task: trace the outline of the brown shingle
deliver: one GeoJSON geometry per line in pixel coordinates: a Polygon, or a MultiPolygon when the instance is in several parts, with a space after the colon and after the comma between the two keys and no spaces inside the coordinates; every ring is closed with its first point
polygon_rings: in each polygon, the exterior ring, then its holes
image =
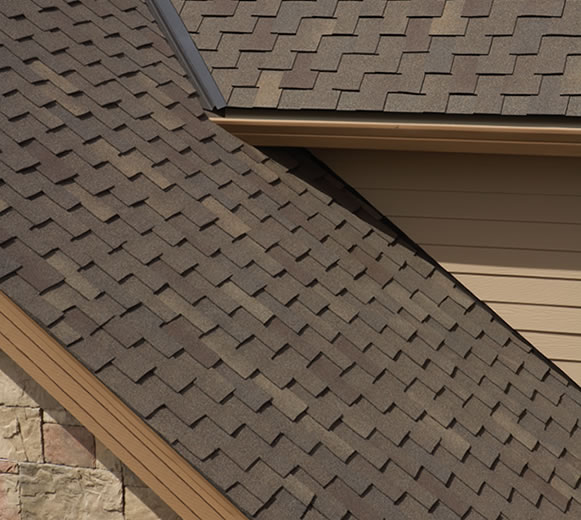
{"type": "Polygon", "coordinates": [[[528,109],[528,102],[539,94],[526,87],[533,81],[527,72],[563,75],[562,62],[576,52],[577,44],[570,36],[579,37],[579,28],[574,24],[579,15],[575,0],[562,0],[528,3],[461,0],[445,2],[441,0],[342,2],[274,2],[253,5],[235,1],[227,14],[216,8],[221,2],[211,2],[207,8],[198,8],[193,0],[185,0],[183,12],[185,23],[195,42],[202,49],[213,49],[203,53],[220,87],[228,98],[229,106],[240,108],[266,107],[297,110],[303,109],[351,111],[507,114],[574,115],[574,110],[566,112],[568,99],[581,93],[577,82],[556,82],[543,101],[528,109]],[[449,73],[454,56],[469,55],[479,62],[473,81],[479,80],[479,99],[457,98],[458,89],[463,90],[463,78],[453,77],[446,81],[435,81],[427,96],[409,95],[422,85],[427,73],[449,73]],[[511,100],[512,106],[502,111],[502,100],[508,93],[498,91],[488,74],[512,82],[514,95],[525,97],[511,100]],[[513,71],[516,54],[535,60],[535,67],[513,71]],[[552,60],[538,59],[546,53],[541,49],[552,39],[552,60]],[[406,70],[399,65],[411,57],[414,65],[406,70]],[[397,73],[396,78],[385,77],[384,73],[397,73]]]}
{"type": "MultiPolygon", "coordinates": [[[[11,52],[0,88],[7,102],[0,141],[2,152],[0,287],[53,334],[250,517],[286,519],[384,518],[455,518],[496,520],[501,511],[515,517],[576,518],[581,507],[578,490],[580,391],[431,262],[356,195],[301,150],[269,151],[281,164],[211,126],[153,22],[141,15],[142,2],[126,0],[121,12],[106,0],[86,10],[68,3],[58,8],[86,30],[48,15],[29,0],[18,3],[36,23],[11,18],[11,35],[40,34],[46,48],[0,33],[1,44],[11,52]],[[66,73],[72,60],[58,50],[66,43],[68,53],[87,66],[99,55],[117,56],[103,61],[110,82],[101,85],[95,69],[66,73]],[[36,57],[46,83],[22,62],[36,57]],[[53,42],[40,26],[60,28],[53,42]],[[54,138],[46,139],[44,120],[55,126],[54,138]],[[91,37],[96,51],[82,52],[91,37]],[[119,106],[99,106],[108,100],[119,100],[119,106]],[[117,31],[121,38],[102,37],[117,31]]],[[[281,66],[298,42],[291,30],[299,30],[310,50],[321,27],[329,43],[351,27],[362,37],[342,40],[341,53],[353,45],[361,52],[395,36],[368,34],[373,29],[405,33],[411,15],[410,39],[400,36],[396,48],[408,46],[400,84],[417,91],[428,68],[426,26],[440,19],[438,31],[455,32],[469,18],[467,33],[482,47],[487,24],[496,11],[470,4],[449,14],[441,1],[415,2],[362,2],[349,9],[333,1],[289,4],[274,25],[277,36],[272,62],[281,66]],[[403,72],[415,66],[423,73],[412,77],[403,72]]],[[[463,36],[432,37],[429,53],[441,42],[435,72],[465,75],[445,88],[469,90],[488,57],[459,56],[459,70],[446,64],[463,36]]],[[[206,19],[215,12],[234,25],[238,10],[212,1],[189,6],[191,18],[206,19]]],[[[252,32],[254,19],[277,16],[276,3],[251,2],[238,5],[252,32]]],[[[336,103],[317,80],[313,89],[295,89],[295,101],[336,103]]],[[[520,27],[509,10],[493,29],[501,35],[520,27]]],[[[532,16],[558,16],[556,4],[529,6],[532,16]]],[[[497,102],[506,83],[490,81],[482,94],[497,102]]],[[[544,94],[525,106],[533,111],[552,101],[544,94]]],[[[493,46],[503,68],[511,47],[493,46]]],[[[357,74],[341,81],[358,84],[357,74]]],[[[479,103],[482,74],[474,96],[479,103]]],[[[516,92],[521,78],[510,79],[516,92]]],[[[282,88],[281,103],[290,98],[282,88]]]]}

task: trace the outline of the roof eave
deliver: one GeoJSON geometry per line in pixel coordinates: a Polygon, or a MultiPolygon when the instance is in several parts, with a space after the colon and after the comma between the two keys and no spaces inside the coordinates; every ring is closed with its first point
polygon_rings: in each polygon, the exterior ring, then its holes
{"type": "Polygon", "coordinates": [[[184,520],[246,520],[245,516],[220,492],[173,449],[106,386],[9,298],[0,291],[0,348],[109,449],[176,513],[184,520]]]}
{"type": "Polygon", "coordinates": [[[210,116],[211,121],[250,144],[258,146],[290,146],[316,148],[362,149],[481,153],[522,155],[569,156],[581,156],[581,127],[565,123],[539,124],[507,122],[419,122],[406,120],[372,121],[334,118],[330,119],[321,119],[301,117],[263,117],[241,116],[226,114],[226,117],[210,116]]]}

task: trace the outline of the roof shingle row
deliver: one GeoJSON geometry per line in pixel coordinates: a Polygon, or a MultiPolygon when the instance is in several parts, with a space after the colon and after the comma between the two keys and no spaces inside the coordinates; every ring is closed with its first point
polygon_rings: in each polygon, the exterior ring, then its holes
{"type": "Polygon", "coordinates": [[[233,2],[174,0],[189,31],[209,66],[230,107],[392,112],[512,115],[581,115],[580,59],[581,43],[581,3],[577,0],[547,0],[539,2],[507,0],[445,0],[275,1],[233,2]]]}
{"type": "Polygon", "coordinates": [[[581,392],[428,259],[396,229],[303,150],[269,150],[272,159],[211,124],[142,1],[27,1],[0,4],[10,23],[0,25],[0,51],[9,57],[0,70],[0,288],[37,320],[250,517],[265,519],[428,518],[473,519],[576,518],[581,512],[581,392]],[[55,35],[55,45],[47,49],[46,30],[55,35]]]}

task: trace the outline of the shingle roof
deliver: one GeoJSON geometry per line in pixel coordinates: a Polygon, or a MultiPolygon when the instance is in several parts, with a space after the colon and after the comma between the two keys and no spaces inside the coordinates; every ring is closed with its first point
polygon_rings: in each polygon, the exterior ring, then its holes
{"type": "Polygon", "coordinates": [[[464,114],[581,116],[581,1],[577,0],[316,0],[221,1],[173,0],[230,106],[245,108],[261,108],[464,114]]]}
{"type": "Polygon", "coordinates": [[[484,519],[579,518],[581,514],[581,391],[448,277],[397,230],[303,150],[273,151],[278,163],[211,124],[142,1],[24,0],[0,3],[0,288],[35,318],[251,518],[263,519],[484,519]]]}

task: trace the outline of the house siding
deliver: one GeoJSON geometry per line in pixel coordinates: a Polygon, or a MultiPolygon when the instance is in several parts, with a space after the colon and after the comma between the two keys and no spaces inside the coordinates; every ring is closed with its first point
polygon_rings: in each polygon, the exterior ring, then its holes
{"type": "Polygon", "coordinates": [[[10,359],[0,350],[0,520],[70,519],[90,520],[180,520],[175,514],[123,464],[10,359]]]}
{"type": "Polygon", "coordinates": [[[581,167],[578,159],[571,158],[379,151],[315,150],[315,154],[363,195],[473,292],[572,377],[581,383],[581,167]]]}

